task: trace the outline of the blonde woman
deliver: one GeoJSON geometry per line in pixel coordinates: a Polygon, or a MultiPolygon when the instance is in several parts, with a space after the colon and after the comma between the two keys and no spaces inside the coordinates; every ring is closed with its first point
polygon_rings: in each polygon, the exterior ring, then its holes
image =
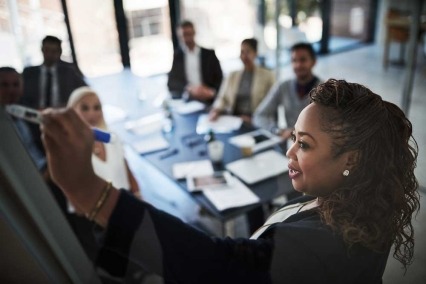
{"type": "MultiPolygon", "coordinates": [[[[139,187],[136,180],[131,172],[125,159],[122,145],[120,141],[116,140],[112,143],[104,143],[96,141],[93,146],[92,153],[92,162],[95,173],[99,176],[111,181],[113,185],[119,188],[129,188],[130,190],[135,196],[140,197],[139,187]]],[[[91,126],[106,130],[107,128],[103,115],[102,106],[99,98],[95,91],[88,87],[80,87],[73,91],[68,101],[67,106],[73,108],[85,122],[91,126]]]]}

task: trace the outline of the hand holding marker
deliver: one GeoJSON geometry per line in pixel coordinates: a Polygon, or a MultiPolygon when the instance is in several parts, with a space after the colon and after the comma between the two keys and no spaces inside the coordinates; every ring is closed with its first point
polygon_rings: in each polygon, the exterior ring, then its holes
{"type": "MultiPolygon", "coordinates": [[[[32,123],[41,124],[42,122],[40,111],[19,105],[14,104],[6,106],[6,111],[13,116],[20,118],[32,123]]],[[[114,143],[114,135],[96,128],[92,128],[95,140],[100,142],[107,143],[114,143]]]]}

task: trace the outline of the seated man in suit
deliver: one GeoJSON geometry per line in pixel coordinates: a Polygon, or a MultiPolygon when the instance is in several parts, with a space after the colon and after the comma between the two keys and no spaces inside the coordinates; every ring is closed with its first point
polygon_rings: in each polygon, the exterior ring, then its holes
{"type": "MultiPolygon", "coordinates": [[[[9,67],[0,67],[0,107],[2,107],[11,104],[16,104],[21,97],[23,92],[22,81],[20,74],[13,68],[9,67]]],[[[24,146],[27,150],[36,166],[40,171],[44,172],[46,168],[46,160],[44,155],[42,151],[35,144],[27,123],[20,119],[13,117],[12,116],[12,120],[19,136],[24,146]]]]}
{"type": "Polygon", "coordinates": [[[181,97],[184,93],[184,98],[199,100],[210,104],[214,99],[215,95],[221,84],[223,76],[219,61],[215,54],[214,50],[207,49],[200,47],[194,41],[195,31],[193,23],[189,21],[185,21],[180,24],[178,32],[182,43],[181,49],[175,50],[172,68],[168,76],[168,87],[173,97],[181,97]]]}
{"type": "Polygon", "coordinates": [[[22,104],[35,108],[40,109],[48,107],[61,107],[65,106],[72,91],[79,87],[87,85],[75,67],[72,64],[59,60],[62,53],[61,40],[53,36],[47,36],[42,40],[43,65],[28,67],[23,70],[24,90],[24,95],[22,99],[22,104]]]}

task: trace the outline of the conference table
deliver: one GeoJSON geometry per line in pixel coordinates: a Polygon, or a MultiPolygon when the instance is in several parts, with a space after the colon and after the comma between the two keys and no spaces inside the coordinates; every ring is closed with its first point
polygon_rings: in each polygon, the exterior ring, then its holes
{"type": "MultiPolygon", "coordinates": [[[[275,177],[269,178],[248,186],[259,198],[259,203],[250,205],[219,211],[207,198],[202,192],[192,192],[188,191],[186,180],[177,180],[173,178],[172,168],[175,163],[208,159],[207,146],[204,136],[196,134],[196,126],[198,117],[205,112],[199,112],[183,115],[172,113],[174,128],[171,132],[163,134],[169,143],[170,149],[140,155],[131,149],[127,149],[127,158],[130,166],[140,184],[144,200],[190,224],[194,221],[194,216],[198,214],[199,208],[220,222],[222,227],[222,237],[226,234],[226,223],[239,216],[252,212],[264,204],[268,204],[275,198],[284,194],[291,194],[294,190],[287,172],[275,177]],[[173,149],[174,155],[164,155],[173,149]]],[[[224,157],[222,162],[218,164],[213,163],[214,170],[223,170],[227,163],[243,158],[241,150],[227,142],[230,137],[254,130],[252,126],[244,123],[239,130],[227,134],[216,133],[216,139],[224,142],[224,157]]],[[[141,141],[141,137],[129,132],[125,127],[125,121],[113,124],[111,128],[126,144],[130,145],[136,141],[141,141]]],[[[276,145],[275,150],[283,152],[282,145],[276,145]]]]}

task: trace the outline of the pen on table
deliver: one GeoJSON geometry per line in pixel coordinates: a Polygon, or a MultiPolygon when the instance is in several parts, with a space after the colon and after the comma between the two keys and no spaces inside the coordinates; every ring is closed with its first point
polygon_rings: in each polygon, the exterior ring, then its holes
{"type": "Polygon", "coordinates": [[[179,152],[178,149],[175,148],[163,154],[158,158],[163,159],[164,159],[174,155],[178,153],[179,152]]]}
{"type": "MultiPolygon", "coordinates": [[[[11,104],[6,106],[6,110],[9,114],[13,116],[33,123],[40,124],[42,123],[42,119],[40,111],[30,108],[15,104],[11,104]]],[[[114,143],[115,135],[104,131],[97,128],[92,128],[95,140],[100,142],[107,143],[114,143]]]]}

